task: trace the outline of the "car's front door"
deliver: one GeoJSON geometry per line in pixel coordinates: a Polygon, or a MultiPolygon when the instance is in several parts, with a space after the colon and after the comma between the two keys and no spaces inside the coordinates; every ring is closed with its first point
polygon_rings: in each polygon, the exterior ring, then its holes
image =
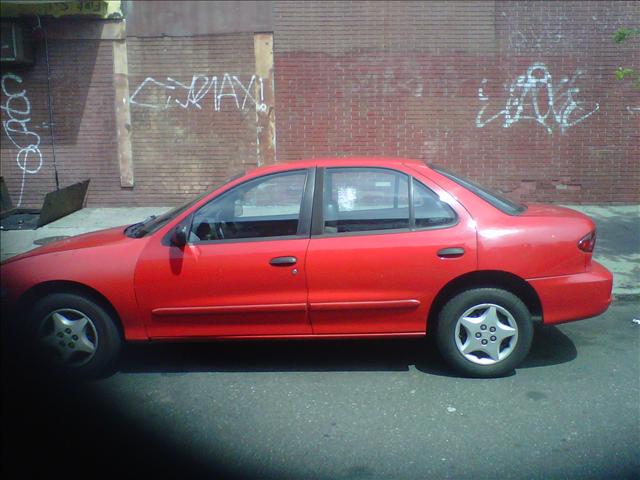
{"type": "Polygon", "coordinates": [[[404,172],[382,168],[361,167],[341,168],[318,170],[318,183],[323,185],[323,202],[316,199],[311,239],[307,256],[307,271],[309,290],[309,313],[315,334],[360,334],[424,332],[429,308],[436,294],[447,282],[461,274],[477,268],[475,229],[466,211],[451,198],[447,204],[439,198],[437,185],[427,186],[404,172]]]}
{"type": "Polygon", "coordinates": [[[188,242],[182,249],[172,245],[165,239],[151,242],[142,254],[136,270],[135,283],[136,295],[151,338],[160,338],[309,334],[311,330],[307,314],[307,295],[305,261],[309,241],[310,207],[314,173],[312,169],[271,174],[242,183],[210,201],[184,220],[184,225],[189,229],[188,242]]]}

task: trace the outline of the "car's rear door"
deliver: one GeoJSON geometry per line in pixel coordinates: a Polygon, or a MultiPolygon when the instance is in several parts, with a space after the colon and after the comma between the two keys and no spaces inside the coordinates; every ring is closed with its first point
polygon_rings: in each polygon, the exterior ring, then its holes
{"type": "Polygon", "coordinates": [[[422,177],[418,182],[401,166],[398,170],[376,167],[337,167],[318,170],[312,235],[307,254],[307,271],[310,317],[315,334],[344,334],[424,332],[430,304],[437,293],[448,281],[466,272],[476,269],[476,231],[468,214],[453,198],[441,199],[446,193],[422,177]]]}
{"type": "Polygon", "coordinates": [[[136,295],[150,336],[156,338],[310,334],[311,330],[307,314],[307,293],[305,263],[309,239],[310,217],[314,169],[303,169],[267,175],[238,185],[201,207],[185,220],[190,230],[188,242],[183,249],[170,245],[167,240],[150,242],[141,256],[136,269],[135,282],[136,295]]]}

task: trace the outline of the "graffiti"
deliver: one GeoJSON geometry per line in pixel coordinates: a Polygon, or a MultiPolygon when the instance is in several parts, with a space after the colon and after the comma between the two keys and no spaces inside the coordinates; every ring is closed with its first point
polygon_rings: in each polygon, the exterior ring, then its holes
{"type": "Polygon", "coordinates": [[[7,85],[8,81],[14,82],[14,89],[22,83],[22,79],[17,75],[9,73],[2,76],[0,83],[2,92],[6,96],[6,100],[0,108],[7,113],[8,119],[2,122],[5,133],[18,150],[16,161],[18,166],[22,172],[22,177],[19,198],[16,206],[21,207],[27,174],[37,174],[43,166],[43,157],[40,148],[40,136],[29,129],[31,105],[26,93],[26,89],[10,92],[7,85]]]}
{"type": "Polygon", "coordinates": [[[195,108],[202,111],[204,98],[211,93],[213,98],[213,109],[217,112],[221,110],[223,99],[230,99],[238,110],[243,111],[247,108],[255,107],[257,112],[267,112],[267,106],[264,102],[263,85],[263,79],[253,75],[246,87],[238,77],[225,73],[220,82],[218,77],[196,74],[192,76],[190,83],[183,83],[168,76],[165,81],[160,81],[148,76],[137,88],[129,98],[130,104],[156,110],[166,110],[173,106],[188,109],[195,108]],[[260,98],[256,99],[257,93],[252,94],[252,89],[257,90],[260,98]]]}
{"type": "Polygon", "coordinates": [[[345,91],[350,94],[356,94],[361,92],[365,92],[369,95],[376,96],[403,94],[410,95],[414,97],[422,97],[424,92],[424,81],[417,76],[408,79],[398,80],[395,74],[396,73],[389,69],[383,74],[372,73],[364,74],[359,72],[348,77],[344,83],[345,91]]]}
{"type": "Polygon", "coordinates": [[[575,22],[571,7],[567,8],[560,2],[556,2],[556,8],[551,7],[547,10],[540,10],[532,16],[518,14],[518,5],[512,5],[509,10],[501,12],[500,28],[505,30],[505,34],[502,38],[507,48],[515,54],[523,54],[528,50],[534,50],[541,51],[565,49],[569,51],[581,46],[596,34],[605,35],[608,39],[612,33],[629,23],[625,15],[612,15],[604,13],[590,16],[584,11],[580,22],[575,22]]]}
{"type": "Polygon", "coordinates": [[[578,69],[570,80],[566,77],[562,79],[558,87],[554,86],[550,72],[543,63],[535,63],[528,68],[526,74],[518,76],[508,88],[508,96],[504,109],[487,118],[483,117],[488,106],[489,97],[485,95],[484,88],[487,83],[487,79],[483,79],[478,91],[478,97],[482,105],[476,117],[476,127],[481,128],[500,117],[504,117],[503,127],[508,128],[519,121],[524,120],[532,120],[543,126],[550,135],[557,124],[561,133],[565,133],[569,128],[585,120],[599,110],[598,102],[592,110],[583,108],[584,103],[576,99],[579,91],[574,82],[583,74],[578,69]]]}
{"type": "Polygon", "coordinates": [[[630,115],[639,114],[640,114],[640,105],[638,106],[632,106],[630,105],[626,107],[626,109],[630,115]]]}
{"type": "Polygon", "coordinates": [[[558,11],[551,15],[545,17],[543,22],[523,22],[518,16],[508,15],[502,11],[507,32],[506,37],[506,47],[519,53],[524,49],[541,49],[558,48],[568,42],[567,36],[570,35],[572,41],[576,37],[580,40],[584,32],[583,29],[574,29],[567,34],[567,25],[569,20],[565,11],[558,11]]]}

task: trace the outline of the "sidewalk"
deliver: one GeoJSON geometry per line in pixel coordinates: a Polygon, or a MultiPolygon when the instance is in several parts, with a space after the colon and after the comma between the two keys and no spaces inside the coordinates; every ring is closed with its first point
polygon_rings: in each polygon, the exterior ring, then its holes
{"type": "MultiPolygon", "coordinates": [[[[594,258],[614,273],[614,283],[613,292],[616,297],[629,296],[640,296],[640,205],[622,206],[605,206],[565,205],[587,214],[593,218],[597,225],[598,235],[594,258]]],[[[0,231],[0,252],[2,260],[37,247],[36,241],[52,237],[76,235],[110,227],[134,223],[154,214],[161,214],[170,207],[141,207],[137,208],[85,208],[50,224],[35,230],[26,230],[0,231]]]]}
{"type": "Polygon", "coordinates": [[[588,215],[596,222],[597,236],[594,258],[601,263],[614,274],[613,294],[617,297],[633,296],[640,297],[640,205],[610,206],[586,205],[563,205],[582,212],[588,215]]]}
{"type": "Polygon", "coordinates": [[[72,236],[103,229],[135,223],[142,220],[151,215],[158,215],[170,209],[170,207],[123,207],[119,208],[85,208],[35,230],[18,230],[0,231],[0,259],[4,260],[10,257],[38,247],[34,242],[43,239],[61,236],[72,236]]]}

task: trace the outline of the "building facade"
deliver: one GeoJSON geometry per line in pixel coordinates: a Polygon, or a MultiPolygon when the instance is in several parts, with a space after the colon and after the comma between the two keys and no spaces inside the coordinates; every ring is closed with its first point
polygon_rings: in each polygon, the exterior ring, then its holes
{"type": "Polygon", "coordinates": [[[238,172],[264,164],[313,157],[364,155],[410,157],[447,167],[519,200],[576,203],[639,203],[640,199],[640,91],[629,81],[615,80],[618,66],[640,66],[638,39],[615,45],[613,35],[619,28],[640,26],[640,5],[636,2],[377,2],[77,2],[55,2],[73,13],[27,11],[25,2],[2,3],[2,20],[24,26],[34,51],[32,64],[2,63],[1,171],[15,204],[37,208],[46,193],[56,188],[55,170],[61,187],[90,177],[88,206],[174,205],[238,172]],[[47,49],[37,25],[46,30],[47,49]],[[88,6],[96,9],[90,16],[81,14],[88,6]]]}

